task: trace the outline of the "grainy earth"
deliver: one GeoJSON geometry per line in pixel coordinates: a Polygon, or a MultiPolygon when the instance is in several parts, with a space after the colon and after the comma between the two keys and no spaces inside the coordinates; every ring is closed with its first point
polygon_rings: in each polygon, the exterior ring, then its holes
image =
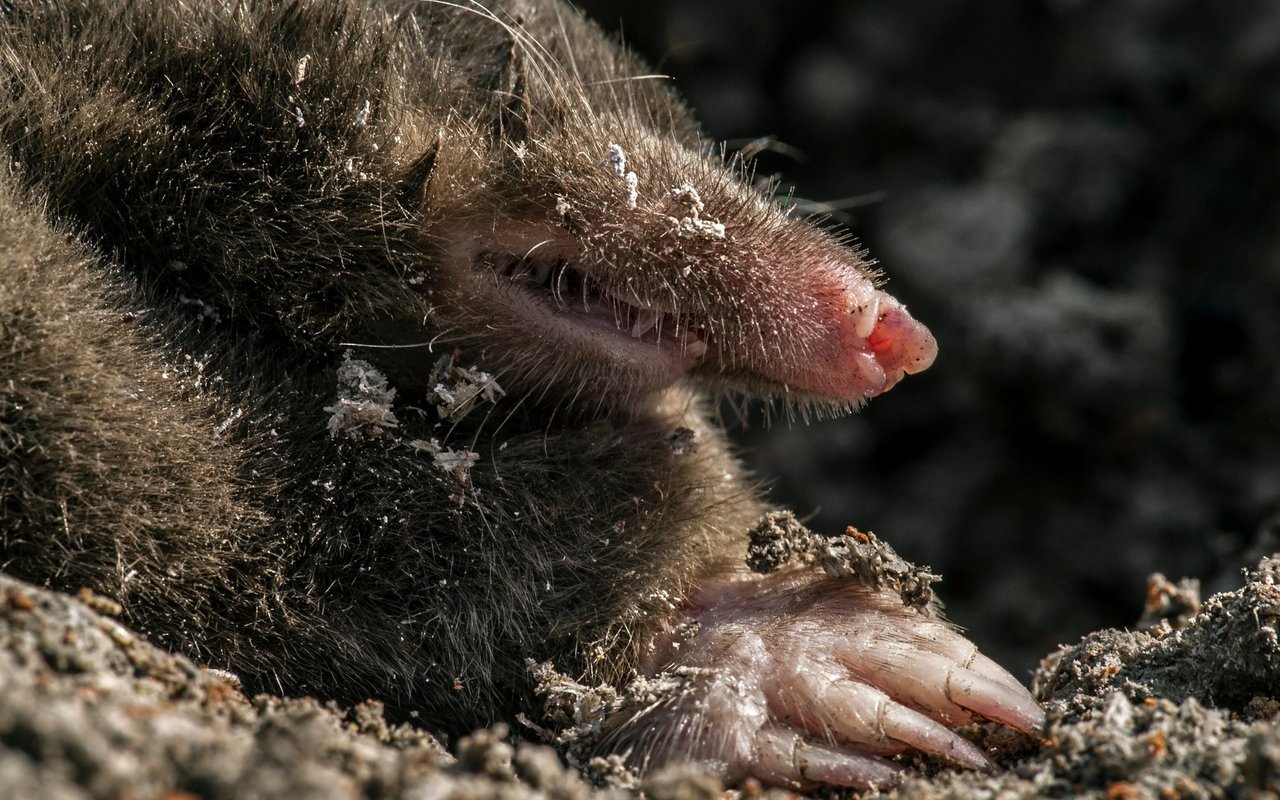
{"type": "MultiPolygon", "coordinates": [[[[1260,557],[1280,549],[1280,26],[1280,6],[1265,0],[1027,0],[943,0],[733,4],[583,0],[588,12],[625,35],[688,95],[712,134],[759,153],[757,172],[794,185],[800,211],[826,211],[881,258],[893,291],[935,330],[943,350],[937,364],[849,420],[744,433],[758,469],[776,482],[775,496],[825,535],[855,526],[876,531],[909,558],[939,569],[948,612],[994,657],[1030,678],[1051,713],[1045,739],[1035,743],[980,726],[971,731],[1008,770],[992,776],[923,769],[891,797],[1273,797],[1280,793],[1280,566],[1260,557]],[[1154,572],[1197,578],[1212,597],[1201,605],[1193,582],[1146,580],[1154,572]],[[1147,631],[1098,630],[1133,624],[1141,616],[1147,631]]],[[[422,730],[386,724],[375,703],[344,710],[305,699],[244,698],[232,680],[161,652],[77,601],[0,578],[0,798],[365,797],[572,798],[629,796],[628,775],[600,764],[616,788],[589,785],[522,726],[444,745],[422,730]]],[[[718,787],[695,774],[658,775],[644,789],[650,799],[713,797],[718,787]]]]}
{"type": "MultiPolygon", "coordinates": [[[[307,699],[243,696],[233,675],[205,670],[153,647],[112,619],[113,603],[87,594],[77,600],[0,576],[0,798],[163,798],[167,800],[304,797],[511,800],[648,797],[652,800],[690,800],[722,796],[717,781],[689,770],[670,770],[641,783],[614,762],[573,758],[583,732],[561,742],[587,779],[539,741],[541,721],[586,721],[614,693],[563,683],[552,691],[549,720],[525,720],[515,731],[503,724],[445,746],[428,732],[406,725],[390,725],[374,701],[349,710],[307,699]]],[[[1152,578],[1144,617],[1145,631],[1103,630],[1048,655],[1035,675],[1034,689],[1050,714],[1042,740],[1018,736],[993,725],[970,725],[967,730],[1005,770],[992,775],[940,769],[929,762],[886,796],[897,798],[1047,797],[1149,798],[1265,798],[1280,795],[1280,560],[1263,559],[1240,588],[1199,603],[1194,584],[1152,578]]],[[[890,565],[880,576],[898,580],[899,591],[912,592],[912,572],[873,542],[856,558],[890,565]]]]}

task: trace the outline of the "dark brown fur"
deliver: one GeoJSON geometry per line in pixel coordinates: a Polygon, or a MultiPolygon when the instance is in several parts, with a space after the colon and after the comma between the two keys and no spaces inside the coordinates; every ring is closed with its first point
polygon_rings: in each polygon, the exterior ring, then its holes
{"type": "MultiPolygon", "coordinates": [[[[693,395],[678,389],[659,397],[569,359],[558,365],[506,346],[515,332],[477,325],[493,315],[453,300],[453,276],[441,266],[444,229],[545,216],[550,197],[529,188],[559,175],[597,230],[613,196],[591,161],[614,139],[656,153],[652,169],[718,171],[677,100],[654,80],[606,83],[573,92],[556,87],[539,50],[510,31],[515,16],[600,80],[634,74],[637,67],[571,10],[544,3],[496,16],[428,4],[400,15],[341,2],[194,4],[91,1],[9,4],[0,31],[0,68],[8,92],[0,109],[0,132],[8,157],[1,179],[0,361],[0,567],[19,576],[70,591],[85,585],[122,601],[128,621],[161,643],[242,675],[251,688],[313,693],[355,702],[371,695],[456,729],[509,713],[528,686],[524,658],[554,658],[563,670],[613,679],[628,673],[656,620],[669,617],[691,580],[722,567],[760,507],[693,395]],[[423,344],[436,348],[353,349],[392,372],[403,392],[396,437],[332,437],[324,428],[337,392],[334,371],[352,344],[423,344]],[[458,347],[461,361],[498,373],[508,396],[453,426],[405,410],[439,353],[458,347]],[[481,455],[466,486],[403,442],[431,438],[481,455]],[[513,168],[510,132],[514,121],[544,130],[536,169],[513,168]],[[700,428],[697,452],[675,455],[667,440],[681,424],[700,428]],[[494,86],[524,84],[515,109],[494,86]]],[[[764,202],[726,173],[718,181],[747,214],[764,202]]]]}
{"type": "Polygon", "coordinates": [[[798,566],[765,578],[745,576],[746,532],[766,509],[711,420],[701,390],[782,398],[801,413],[845,411],[933,361],[933,336],[875,283],[861,255],[784,212],[703,139],[677,97],[573,10],[552,0],[487,7],[447,2],[92,0],[0,4],[0,146],[0,515],[0,569],[70,592],[85,586],[121,601],[127,621],[159,643],[240,675],[249,687],[357,702],[372,696],[444,730],[464,730],[530,707],[530,658],[593,682],[686,667],[704,677],[672,700],[615,718],[609,741],[648,763],[696,759],[731,780],[866,786],[892,781],[898,767],[876,758],[913,745],[972,768],[991,765],[981,751],[946,728],[980,715],[1030,731],[1043,716],[1024,688],[952,630],[905,607],[897,596],[798,566]]]}

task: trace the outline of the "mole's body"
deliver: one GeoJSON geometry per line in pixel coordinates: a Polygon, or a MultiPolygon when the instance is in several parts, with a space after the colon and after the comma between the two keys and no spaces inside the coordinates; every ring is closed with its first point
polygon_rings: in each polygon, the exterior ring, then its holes
{"type": "Polygon", "coordinates": [[[122,601],[128,621],[157,642],[241,674],[250,687],[357,701],[371,696],[453,730],[508,716],[530,700],[526,659],[552,659],[560,670],[610,682],[680,664],[714,668],[689,699],[624,726],[617,740],[656,761],[698,757],[735,778],[859,784],[890,779],[893,769],[868,755],[914,745],[978,767],[979,751],[907,705],[949,723],[977,714],[1029,729],[1040,717],[1026,692],[957,634],[857,585],[796,571],[750,579],[742,565],[747,530],[765,509],[710,422],[696,388],[784,397],[817,412],[852,408],[933,360],[933,339],[872,278],[859,256],[779,211],[709,147],[676,97],[569,8],[545,1],[492,10],[441,3],[18,1],[0,8],[0,146],[0,568],[69,591],[85,585],[122,601]]]}

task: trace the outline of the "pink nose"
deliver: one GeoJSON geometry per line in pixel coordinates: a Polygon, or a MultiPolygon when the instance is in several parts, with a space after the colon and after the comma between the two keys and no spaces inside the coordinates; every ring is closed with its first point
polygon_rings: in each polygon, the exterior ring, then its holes
{"type": "Polygon", "coordinates": [[[922,371],[933,363],[937,352],[936,341],[928,329],[912,317],[897,299],[860,279],[833,285],[817,307],[817,327],[824,335],[780,364],[764,366],[763,371],[792,389],[850,403],[859,403],[888,391],[906,375],[922,371]]]}
{"type": "Polygon", "coordinates": [[[914,319],[897,300],[886,294],[881,293],[879,311],[881,317],[865,341],[886,376],[886,385],[878,393],[886,391],[898,382],[905,374],[915,374],[930,367],[937,356],[937,343],[930,331],[921,323],[914,319]]]}

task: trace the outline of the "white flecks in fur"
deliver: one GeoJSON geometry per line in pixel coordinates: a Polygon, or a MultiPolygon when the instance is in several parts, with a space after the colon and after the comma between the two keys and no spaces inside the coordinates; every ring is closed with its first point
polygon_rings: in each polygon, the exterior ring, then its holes
{"type": "Polygon", "coordinates": [[[363,106],[357,113],[353,122],[354,127],[362,127],[367,123],[371,110],[371,103],[369,100],[365,100],[363,106]]]}
{"type": "Polygon", "coordinates": [[[677,204],[682,205],[690,216],[695,219],[699,218],[700,213],[705,209],[705,205],[696,189],[690,183],[686,182],[670,189],[669,195],[677,204]]]}
{"type": "Polygon", "coordinates": [[[633,171],[626,174],[623,178],[624,187],[627,194],[627,204],[629,208],[636,208],[638,200],[638,175],[633,171]]]}
{"type": "Polygon", "coordinates": [[[412,449],[434,455],[442,450],[437,440],[433,439],[428,440],[418,439],[405,441],[406,445],[412,449]]]}
{"type": "Polygon", "coordinates": [[[331,414],[327,427],[331,436],[345,435],[352,439],[369,438],[384,435],[388,429],[398,428],[399,424],[392,410],[392,405],[396,392],[388,383],[387,378],[366,361],[351,358],[351,352],[347,351],[337,372],[338,388],[338,398],[335,404],[324,409],[331,414]]]}
{"type": "Polygon", "coordinates": [[[231,414],[215,427],[214,432],[215,437],[221,437],[227,430],[244,416],[244,409],[236,408],[231,414]]]}
{"type": "Polygon", "coordinates": [[[441,419],[459,420],[475,408],[480,401],[493,403],[505,393],[492,374],[480,371],[474,367],[466,368],[455,366],[452,355],[444,355],[433,366],[432,380],[433,387],[430,399],[437,407],[441,419]]]}
{"type": "Polygon", "coordinates": [[[355,158],[348,158],[345,162],[345,169],[347,173],[352,175],[361,180],[368,180],[369,176],[366,172],[361,171],[357,168],[357,164],[355,158]]]}
{"type": "Polygon", "coordinates": [[[608,155],[603,163],[608,165],[621,180],[626,194],[626,200],[628,208],[636,208],[638,199],[638,175],[633,171],[628,171],[625,153],[619,144],[610,143],[608,147],[608,155]]]}
{"type": "Polygon", "coordinates": [[[432,455],[435,466],[455,478],[460,485],[465,487],[470,485],[470,470],[479,461],[479,454],[468,450],[455,450],[443,448],[436,439],[423,440],[415,439],[405,443],[411,448],[432,455]]]}
{"type": "Polygon", "coordinates": [[[680,218],[673,217],[669,218],[676,227],[680,235],[702,235],[720,239],[725,239],[725,225],[718,221],[700,218],[705,205],[695,187],[686,182],[672,188],[667,195],[685,211],[685,216],[680,218]]]}
{"type": "Polygon", "coordinates": [[[309,65],[312,57],[309,53],[299,58],[295,65],[294,74],[294,85],[300,85],[306,78],[309,65]]]}
{"type": "Polygon", "coordinates": [[[470,482],[470,470],[479,461],[479,455],[475,452],[464,450],[443,450],[434,456],[434,462],[436,466],[444,471],[453,475],[462,486],[468,486],[470,482]]]}
{"type": "Polygon", "coordinates": [[[608,147],[608,154],[605,161],[613,170],[618,177],[624,177],[626,171],[626,156],[620,145],[611,142],[608,147]]]}

